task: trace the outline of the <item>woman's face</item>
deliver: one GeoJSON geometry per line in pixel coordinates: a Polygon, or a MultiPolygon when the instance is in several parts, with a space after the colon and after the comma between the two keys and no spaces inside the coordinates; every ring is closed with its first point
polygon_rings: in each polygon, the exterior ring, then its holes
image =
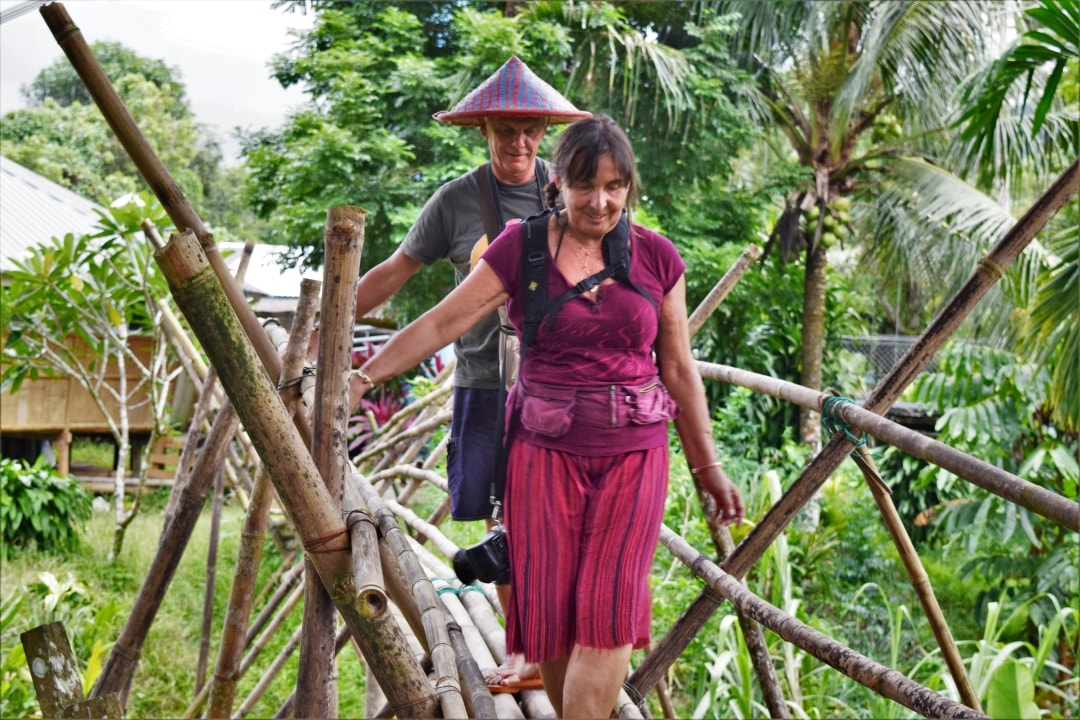
{"type": "Polygon", "coordinates": [[[595,176],[590,180],[579,181],[562,185],[561,189],[570,227],[578,236],[601,238],[615,226],[625,205],[629,190],[629,184],[619,171],[610,154],[600,156],[595,176]]]}

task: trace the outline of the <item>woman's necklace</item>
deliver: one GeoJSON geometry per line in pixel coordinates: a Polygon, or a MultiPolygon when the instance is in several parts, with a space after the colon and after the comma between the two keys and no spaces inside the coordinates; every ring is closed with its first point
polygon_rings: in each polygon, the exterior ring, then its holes
{"type": "MultiPolygon", "coordinates": [[[[580,270],[583,275],[582,279],[588,278],[593,274],[589,270],[589,260],[592,254],[597,253],[597,248],[590,250],[586,250],[584,246],[580,244],[578,240],[574,238],[575,246],[576,244],[575,255],[580,263],[580,270]]],[[[564,238],[566,234],[567,226],[560,216],[556,221],[560,228],[553,260],[557,262],[563,243],[564,238]]],[[[600,284],[595,284],[587,291],[591,293],[596,293],[600,284]]]]}
{"type": "MultiPolygon", "coordinates": [[[[588,278],[592,274],[589,269],[589,260],[591,255],[595,253],[598,249],[587,250],[582,246],[579,245],[574,252],[580,263],[580,270],[584,278],[588,278]]],[[[595,293],[598,287],[598,283],[589,288],[589,292],[595,293]]]]}

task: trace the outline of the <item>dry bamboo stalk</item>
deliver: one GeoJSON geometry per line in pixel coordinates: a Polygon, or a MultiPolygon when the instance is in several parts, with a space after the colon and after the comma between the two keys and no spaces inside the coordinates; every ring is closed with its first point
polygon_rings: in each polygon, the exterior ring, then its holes
{"type": "MultiPolygon", "coordinates": [[[[449,433],[446,433],[435,448],[431,451],[420,467],[425,471],[430,471],[437,466],[445,454],[450,437],[449,433]]],[[[423,485],[424,480],[414,478],[398,497],[399,502],[403,504],[408,504],[412,497],[423,485]]],[[[435,476],[441,479],[445,484],[445,479],[441,475],[435,474],[435,476]]],[[[426,476],[427,479],[432,476],[426,476]]]]}
{"type": "Polygon", "coordinates": [[[962,701],[971,708],[983,712],[979,697],[972,684],[926,573],[916,550],[891,499],[891,491],[879,474],[875,463],[866,446],[862,444],[852,456],[862,471],[875,501],[909,576],[951,675],[956,683],[962,701]]]}
{"type": "MultiPolygon", "coordinates": [[[[1073,531],[1080,532],[1080,507],[1073,501],[997,467],[902,426],[853,403],[837,404],[834,414],[842,421],[912,455],[937,465],[988,491],[1028,509],[1073,531]]],[[[698,367],[704,377],[744,387],[807,407],[821,409],[831,395],[777,379],[724,365],[699,362],[698,367]]]]}
{"type": "MultiPolygon", "coordinates": [[[[265,535],[274,495],[270,479],[262,470],[257,475],[241,535],[241,544],[235,570],[210,697],[209,718],[227,718],[230,714],[240,676],[238,670],[241,662],[265,535]]],[[[279,385],[291,377],[298,376],[304,365],[307,342],[313,328],[320,283],[306,279],[301,285],[300,294],[289,340],[283,348],[282,369],[279,385]]],[[[287,411],[295,412],[296,396],[285,399],[287,411]]]]}
{"type": "Polygon", "coordinates": [[[411,549],[406,535],[397,522],[394,516],[371,485],[358,474],[353,474],[352,479],[364,502],[378,524],[383,542],[387,545],[414,599],[424,633],[416,636],[423,639],[434,667],[436,680],[435,687],[444,717],[460,717],[466,714],[457,672],[457,662],[446,628],[447,621],[432,584],[411,549]]]}
{"type": "Polygon", "coordinates": [[[285,664],[299,645],[303,627],[297,627],[286,644],[278,654],[267,670],[263,673],[253,689],[238,708],[234,716],[242,720],[251,712],[255,705],[276,678],[285,664]]]}
{"type": "Polygon", "coordinates": [[[756,622],[774,631],[781,637],[877,693],[929,718],[987,718],[983,714],[945,697],[909,679],[902,674],[856,652],[803,623],[749,591],[736,577],[727,573],[664,525],[661,529],[661,543],[696,575],[705,581],[712,592],[719,594],[756,622]]]}
{"type": "Polygon", "coordinates": [[[359,463],[386,452],[406,441],[421,435],[432,432],[450,421],[451,411],[445,410],[423,422],[412,425],[399,433],[387,436],[380,436],[373,445],[367,448],[356,457],[355,461],[359,463]]]}
{"type": "MultiPolygon", "coordinates": [[[[452,378],[442,384],[438,389],[417,401],[406,406],[394,414],[401,417],[399,424],[403,427],[408,418],[412,417],[414,423],[424,423],[438,413],[440,409],[447,410],[452,400],[452,378]]],[[[369,476],[385,468],[389,463],[402,464],[409,464],[429,442],[430,436],[426,434],[414,439],[411,445],[396,457],[388,452],[374,464],[365,471],[369,476]]],[[[386,434],[391,423],[387,423],[379,433],[386,434]]]]}
{"type": "Polygon", "coordinates": [[[100,698],[114,692],[126,708],[128,693],[143,644],[164,598],[205,502],[212,473],[208,470],[212,466],[217,466],[224,455],[225,447],[236,427],[237,418],[228,402],[219,414],[212,431],[192,473],[193,479],[181,492],[174,515],[166,519],[159,543],[159,547],[133,605],[132,610],[117,639],[91,695],[100,698]]]}
{"type": "Polygon", "coordinates": [[[40,12],[58,44],[66,55],[112,130],[179,231],[191,230],[203,245],[205,254],[224,292],[247,337],[269,372],[276,377],[280,371],[280,362],[260,328],[259,323],[238,285],[231,276],[210,234],[190,203],[145,138],[101,68],[81,33],[60,2],[40,7],[40,12]]]}
{"type": "Polygon", "coordinates": [[[278,584],[271,597],[265,604],[259,614],[246,630],[244,640],[244,646],[250,646],[276,611],[283,600],[288,596],[290,592],[294,592],[294,586],[302,576],[304,569],[304,563],[302,558],[280,575],[278,584]]]}
{"type": "Polygon", "coordinates": [[[761,249],[752,243],[743,252],[732,266],[688,318],[689,331],[692,336],[702,327],[708,318],[723,301],[749,268],[761,256],[761,249]]]}
{"type": "MultiPolygon", "coordinates": [[[[446,478],[441,474],[433,471],[406,464],[391,466],[368,476],[368,481],[374,486],[384,479],[390,479],[398,477],[406,477],[421,485],[425,483],[435,486],[444,492],[448,492],[448,486],[446,478]]],[[[397,500],[403,503],[404,497],[397,500]]]]}
{"type": "MultiPolygon", "coordinates": [[[[225,718],[229,717],[240,677],[239,670],[247,624],[251,612],[252,591],[260,562],[266,525],[273,500],[272,486],[265,472],[258,472],[241,536],[241,547],[238,554],[234,578],[224,622],[223,632],[214,673],[208,690],[209,698],[208,718],[225,718]]],[[[195,711],[201,709],[201,702],[195,711]]]]}
{"type": "Polygon", "coordinates": [[[198,692],[206,683],[206,674],[210,648],[210,639],[213,617],[213,609],[216,585],[217,558],[220,533],[221,515],[224,498],[224,463],[216,472],[214,492],[211,513],[211,523],[208,542],[207,559],[205,575],[204,604],[198,657],[196,669],[195,688],[198,692]]]}
{"type": "Polygon", "coordinates": [[[236,409],[269,472],[282,503],[326,587],[382,682],[395,711],[401,716],[434,712],[436,701],[422,669],[404,653],[402,631],[390,620],[364,618],[355,607],[355,587],[345,523],[321,480],[300,434],[296,431],[275,388],[264,371],[233,314],[227,312],[227,302],[194,235],[173,235],[166,249],[157,258],[178,305],[188,317],[199,317],[196,330],[233,403],[242,402],[236,409]]]}
{"type": "MultiPolygon", "coordinates": [[[[402,465],[412,463],[422,450],[429,445],[431,437],[431,431],[414,438],[409,446],[402,451],[396,458],[390,453],[386,453],[371,469],[371,473],[375,473],[392,463],[402,465]]],[[[424,425],[441,411],[439,407],[429,405],[416,413],[414,424],[424,425]]],[[[444,411],[448,409],[444,406],[444,411]]]]}
{"type": "MultiPolygon", "coordinates": [[[[355,287],[359,274],[365,211],[352,206],[336,206],[328,209],[324,229],[324,253],[323,284],[315,393],[316,397],[312,426],[312,456],[335,509],[340,513],[347,456],[348,381],[351,362],[355,308],[355,287]]],[[[303,628],[296,685],[295,714],[299,717],[335,717],[337,713],[334,676],[336,623],[334,603],[315,572],[308,572],[305,579],[307,587],[303,613],[303,628]]],[[[371,536],[364,545],[375,547],[374,527],[362,523],[349,528],[353,539],[351,555],[354,568],[359,555],[371,575],[357,577],[357,587],[373,584],[382,585],[377,553],[372,557],[356,552],[356,531],[368,531],[371,536]]]]}

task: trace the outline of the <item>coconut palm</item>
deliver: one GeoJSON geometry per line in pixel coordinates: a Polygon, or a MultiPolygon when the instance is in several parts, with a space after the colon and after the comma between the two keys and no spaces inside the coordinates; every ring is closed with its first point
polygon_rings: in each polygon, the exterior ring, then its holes
{"type": "MultiPolygon", "coordinates": [[[[982,186],[1002,185],[1021,198],[1027,187],[1023,181],[1029,177],[1036,188],[1043,186],[1080,154],[1080,81],[1080,5],[1071,0],[1041,0],[1026,9],[1019,21],[1021,33],[999,58],[965,84],[953,153],[960,170],[976,177],[982,186]]],[[[1016,284],[1016,304],[1024,309],[1014,335],[1017,351],[1049,368],[1052,377],[1047,409],[1056,425],[1071,432],[1080,431],[1080,324],[1076,300],[1080,279],[1080,258],[1075,230],[1079,211],[1075,203],[1066,209],[1064,219],[1051,229],[1044,248],[1033,254],[1025,275],[1031,282],[1016,284]]]]}
{"type": "MultiPolygon", "coordinates": [[[[912,0],[841,0],[825,3],[803,0],[762,3],[751,0],[721,0],[703,4],[720,13],[738,12],[742,17],[739,50],[755,81],[746,96],[757,122],[786,140],[794,160],[809,171],[804,184],[790,188],[766,249],[775,249],[786,259],[805,252],[805,273],[801,367],[801,384],[821,389],[828,247],[857,228],[875,231],[855,238],[862,246],[875,249],[878,269],[902,271],[904,287],[932,288],[940,294],[950,286],[942,281],[911,283],[914,268],[930,274],[971,265],[929,261],[911,243],[933,237],[938,253],[978,248],[972,237],[996,239],[1013,220],[1000,206],[931,160],[941,155],[955,92],[988,53],[986,27],[994,22],[994,14],[1014,9],[1013,3],[927,2],[912,0]],[[895,254],[921,263],[897,263],[895,254]]],[[[800,439],[816,446],[820,436],[816,413],[802,413],[800,439]]],[[[920,300],[920,310],[945,296],[920,300]]],[[[902,310],[894,307],[896,325],[902,325],[902,310]]]]}

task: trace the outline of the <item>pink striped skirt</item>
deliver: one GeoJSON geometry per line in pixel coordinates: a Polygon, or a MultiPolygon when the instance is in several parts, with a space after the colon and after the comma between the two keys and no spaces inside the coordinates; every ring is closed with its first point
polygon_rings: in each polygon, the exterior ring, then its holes
{"type": "Polygon", "coordinates": [[[507,650],[523,654],[528,662],[545,662],[568,656],[575,644],[592,648],[642,647],[650,641],[651,600],[647,581],[658,542],[668,483],[668,445],[609,456],[589,457],[542,448],[521,440],[513,441],[508,458],[505,517],[511,560],[512,584],[511,600],[507,615],[507,650]]]}

